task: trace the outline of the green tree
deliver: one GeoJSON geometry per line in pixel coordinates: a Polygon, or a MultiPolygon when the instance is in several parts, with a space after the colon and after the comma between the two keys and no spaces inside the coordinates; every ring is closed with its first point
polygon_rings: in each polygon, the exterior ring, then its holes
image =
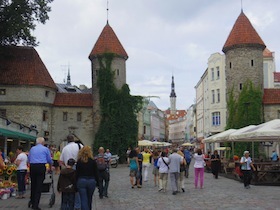
{"type": "Polygon", "coordinates": [[[0,45],[16,45],[20,44],[30,46],[37,46],[38,44],[35,37],[31,34],[31,31],[35,30],[36,26],[36,22],[44,24],[49,18],[48,13],[52,9],[47,5],[54,0],[0,0],[0,45]]]}
{"type": "MultiPolygon", "coordinates": [[[[238,129],[250,125],[257,125],[263,122],[263,117],[262,100],[263,94],[260,88],[256,88],[251,81],[247,81],[244,86],[239,95],[237,99],[234,98],[233,90],[229,93],[227,103],[228,112],[227,129],[232,128],[238,129]]],[[[241,156],[244,150],[252,150],[252,142],[239,142],[234,144],[235,154],[241,156]]],[[[258,147],[256,144],[254,147],[254,151],[257,156],[258,153],[258,147]]],[[[231,146],[230,144],[226,146],[231,146]]]]}
{"type": "Polygon", "coordinates": [[[131,96],[129,87],[126,83],[119,91],[115,86],[113,81],[114,79],[114,73],[111,69],[112,58],[113,59],[115,55],[110,53],[106,53],[99,57],[99,61],[100,67],[97,84],[99,88],[100,98],[100,106],[102,119],[100,125],[99,129],[95,137],[94,148],[98,148],[102,146],[106,148],[110,148],[114,154],[119,154],[123,160],[128,146],[135,146],[137,142],[138,130],[137,113],[142,107],[142,97],[138,96],[131,96]]]}

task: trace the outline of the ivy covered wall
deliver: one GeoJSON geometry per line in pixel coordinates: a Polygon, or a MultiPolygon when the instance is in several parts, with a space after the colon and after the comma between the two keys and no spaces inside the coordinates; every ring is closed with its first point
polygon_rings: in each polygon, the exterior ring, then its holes
{"type": "Polygon", "coordinates": [[[97,149],[101,146],[105,148],[105,149],[109,148],[112,154],[118,154],[123,161],[126,156],[126,151],[129,146],[136,146],[138,137],[138,128],[137,115],[138,111],[142,108],[142,96],[131,96],[129,87],[126,83],[120,88],[122,89],[117,89],[114,84],[114,77],[115,73],[111,67],[112,61],[116,55],[110,53],[106,53],[99,57],[98,59],[100,67],[98,75],[97,84],[99,89],[101,120],[99,128],[95,137],[94,148],[97,149]]]}

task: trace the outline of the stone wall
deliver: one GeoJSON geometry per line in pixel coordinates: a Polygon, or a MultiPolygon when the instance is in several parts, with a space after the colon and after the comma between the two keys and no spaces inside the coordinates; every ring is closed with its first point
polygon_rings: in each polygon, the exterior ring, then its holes
{"type": "Polygon", "coordinates": [[[247,47],[240,47],[227,51],[226,56],[226,82],[227,92],[229,92],[233,86],[235,96],[239,95],[240,91],[240,84],[244,85],[247,80],[251,80],[256,87],[261,87],[263,90],[263,53],[262,55],[263,50],[261,48],[247,47]]]}
{"type": "Polygon", "coordinates": [[[280,105],[278,104],[275,104],[271,105],[264,105],[264,122],[266,122],[270,121],[274,119],[279,119],[280,117],[280,105]]]}
{"type": "Polygon", "coordinates": [[[59,145],[62,143],[61,142],[65,141],[68,134],[71,133],[75,134],[82,142],[86,145],[92,146],[93,142],[93,125],[92,108],[90,107],[86,108],[72,107],[54,107],[52,111],[52,123],[50,135],[50,141],[54,143],[53,144],[59,145]],[[77,113],[80,113],[78,112],[82,113],[81,121],[77,121],[77,113]],[[67,119],[65,122],[63,119],[63,113],[66,112],[67,114],[67,119]]]}
{"type": "Polygon", "coordinates": [[[30,102],[35,103],[41,103],[53,104],[55,98],[56,92],[56,90],[47,87],[39,86],[29,86],[25,85],[19,86],[6,86],[0,85],[0,89],[5,89],[6,91],[6,95],[0,95],[0,103],[3,104],[3,102],[7,103],[11,103],[15,102],[23,104],[24,103],[30,102]]]}

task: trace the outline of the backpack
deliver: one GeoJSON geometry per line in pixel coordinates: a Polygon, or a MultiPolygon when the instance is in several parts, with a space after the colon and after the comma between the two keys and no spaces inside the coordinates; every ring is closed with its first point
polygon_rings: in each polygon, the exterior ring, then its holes
{"type": "Polygon", "coordinates": [[[104,156],[105,155],[101,156],[98,155],[96,159],[97,167],[99,171],[105,171],[107,168],[107,163],[104,157],[104,156]]]}

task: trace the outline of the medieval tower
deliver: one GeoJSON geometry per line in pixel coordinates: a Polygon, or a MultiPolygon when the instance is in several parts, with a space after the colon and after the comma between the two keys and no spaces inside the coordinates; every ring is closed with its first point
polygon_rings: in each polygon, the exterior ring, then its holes
{"type": "Polygon", "coordinates": [[[243,85],[249,80],[253,83],[255,87],[260,87],[263,91],[263,51],[266,47],[264,43],[242,10],[241,13],[237,19],[224,45],[222,50],[225,54],[226,60],[225,69],[226,77],[227,97],[232,90],[236,98],[242,89],[243,85]]]}
{"type": "Polygon", "coordinates": [[[94,127],[93,136],[94,140],[100,124],[101,120],[100,106],[99,91],[97,84],[98,78],[98,73],[100,70],[100,60],[109,53],[114,55],[111,65],[111,69],[113,70],[114,74],[114,84],[117,89],[122,89],[121,88],[126,82],[126,60],[129,58],[126,52],[115,33],[112,28],[107,21],[107,23],[103,29],[89,56],[91,62],[92,76],[92,84],[93,106],[93,129],[94,127]]]}
{"type": "Polygon", "coordinates": [[[176,113],[176,96],[175,89],[174,76],[172,76],[171,90],[170,97],[170,113],[171,115],[175,115],[176,113]]]}

